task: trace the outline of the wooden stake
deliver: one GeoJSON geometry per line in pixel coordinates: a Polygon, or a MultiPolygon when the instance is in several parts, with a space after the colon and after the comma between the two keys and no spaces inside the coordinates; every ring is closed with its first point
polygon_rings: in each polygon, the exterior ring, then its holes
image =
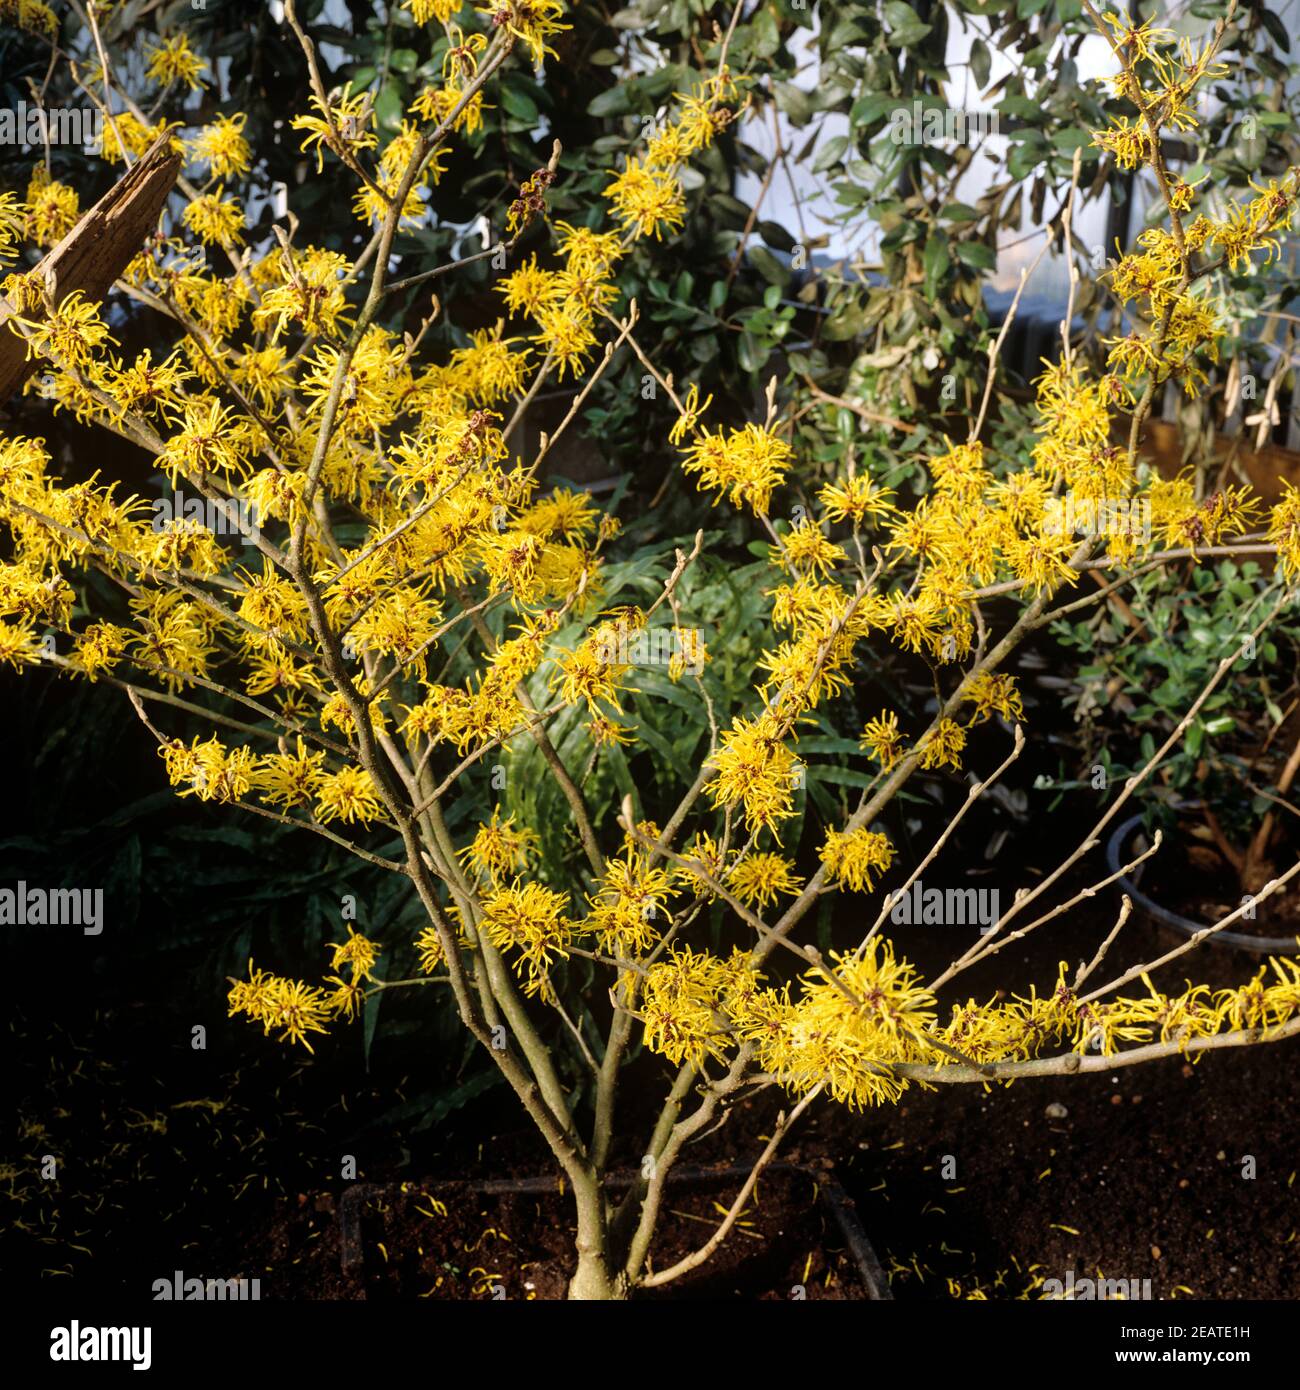
{"type": "MultiPolygon", "coordinates": [[[[88,301],[101,301],[151,232],[182,167],[183,155],[170,149],[170,135],[162,135],[146,153],[81,219],[32,271],[42,279],[49,301],[56,305],[80,289],[88,301]]],[[[10,301],[0,298],[0,404],[7,400],[38,367],[38,360],[28,360],[26,343],[18,333],[4,326],[15,310],[10,301]]],[[[38,307],[24,317],[40,318],[45,311],[38,307]]]]}

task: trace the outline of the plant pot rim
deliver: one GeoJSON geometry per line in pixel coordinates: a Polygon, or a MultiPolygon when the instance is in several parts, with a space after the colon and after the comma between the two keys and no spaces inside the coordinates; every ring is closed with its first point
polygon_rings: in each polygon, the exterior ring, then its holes
{"type": "MultiPolygon", "coordinates": [[[[779,1160],[765,1164],[761,1174],[800,1174],[815,1183],[819,1200],[828,1208],[844,1237],[865,1292],[865,1301],[893,1301],[889,1280],[857,1214],[856,1205],[832,1171],[805,1164],[779,1160]]],[[[361,1262],[360,1205],[371,1196],[416,1190],[424,1193],[437,1184],[351,1183],[340,1196],[336,1209],[343,1274],[351,1274],[361,1262]]],[[[557,1193],[557,1177],[538,1175],[511,1179],[467,1180],[443,1179],[447,1183],[456,1183],[476,1195],[493,1196],[515,1193],[557,1193]]],[[[684,1166],[671,1172],[666,1180],[670,1186],[702,1186],[719,1181],[748,1178],[753,1165],[684,1166]]],[[[606,1186],[624,1189],[640,1176],[633,1171],[607,1173],[606,1186]]]]}
{"type": "MultiPolygon", "coordinates": [[[[1123,822],[1113,831],[1107,844],[1106,857],[1110,871],[1118,876],[1117,885],[1143,913],[1157,923],[1190,937],[1204,931],[1212,924],[1185,917],[1164,907],[1143,892],[1132,878],[1119,872],[1123,865],[1123,854],[1135,830],[1143,823],[1143,813],[1139,812],[1123,822]]],[[[1222,930],[1205,937],[1207,943],[1229,947],[1258,955],[1300,955],[1300,946],[1293,938],[1281,937],[1275,938],[1222,930]]],[[[1187,809],[1188,803],[1179,803],[1177,809],[1187,809]]]]}

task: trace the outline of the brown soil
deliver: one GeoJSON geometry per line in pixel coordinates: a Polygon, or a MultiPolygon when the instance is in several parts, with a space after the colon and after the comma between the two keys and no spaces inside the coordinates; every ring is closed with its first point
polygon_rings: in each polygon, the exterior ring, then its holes
{"type": "Polygon", "coordinates": [[[1179,1058],[1104,1075],[1026,1083],[988,1095],[968,1086],[908,1099],[840,1172],[890,1277],[894,1298],[1040,1297],[1043,1279],[1116,1278],[1150,1280],[1152,1298],[1300,1298],[1300,1152],[1296,1148],[1294,1050],[1284,1043],[1278,1050],[1219,1054],[1191,1066],[1179,1058]],[[956,1160],[953,1177],[943,1178],[946,1154],[956,1160]]]}
{"type": "MultiPolygon", "coordinates": [[[[1245,891],[1236,872],[1219,849],[1192,834],[1166,835],[1159,853],[1136,870],[1135,883],[1145,895],[1166,909],[1202,925],[1211,925],[1239,908],[1245,891]]],[[[1300,936],[1300,894],[1293,883],[1255,905],[1254,918],[1239,918],[1225,930],[1244,934],[1278,938],[1282,946],[1300,936]]],[[[1300,848],[1288,842],[1273,845],[1269,863],[1261,866],[1260,885],[1296,861],[1300,848]]],[[[1125,854],[1125,862],[1147,847],[1150,841],[1142,835],[1125,854]]],[[[1180,829],[1193,832],[1204,827],[1189,825],[1180,829]]]]}
{"type": "MultiPolygon", "coordinates": [[[[489,1297],[499,1281],[510,1299],[559,1297],[570,1270],[572,1211],[559,1196],[479,1197],[465,1183],[552,1172],[546,1151],[499,1086],[423,1130],[389,1116],[395,1097],[420,1094],[408,1046],[377,1052],[368,1071],[355,1035],[322,1038],[315,1058],[273,1047],[257,1031],[215,1025],[211,1053],[191,1052],[187,1029],[160,1032],[159,1013],[176,982],[135,977],[128,1002],[90,1004],[99,980],[73,994],[66,979],[20,1003],[7,1069],[20,1099],[1,1158],[16,1169],[1,1188],[0,1285],[29,1297],[110,1290],[143,1301],[160,1276],[260,1277],[263,1299],[489,1297]],[[363,1260],[356,1274],[344,1277],[334,1205],[344,1193],[339,1158],[352,1153],[366,1183],[420,1180],[400,1206],[363,1224],[363,1260]],[[58,1183],[39,1182],[35,1167],[46,1152],[60,1156],[58,1183]],[[447,1204],[442,1218],[421,1191],[447,1204]]],[[[1046,1277],[1151,1279],[1154,1297],[1300,1297],[1300,1161],[1294,1116],[1300,1111],[1300,1054],[1295,1041],[1077,1077],[908,1092],[900,1105],[859,1115],[828,1105],[809,1112],[783,1152],[788,1161],[836,1168],[900,1298],[1039,1296],[1046,1277]]],[[[745,1228],[702,1273],[664,1292],[665,1297],[787,1299],[796,1283],[812,1298],[862,1296],[840,1232],[804,1186],[765,1179],[745,1228]]],[[[1054,922],[962,978],[961,997],[1051,988],[1060,962],[1090,957],[1115,920],[1116,901],[1103,895],[1084,911],[1054,922]]],[[[693,1165],[752,1163],[785,1097],[768,1090],[686,1154],[693,1165]]],[[[675,1191],[655,1262],[661,1268],[702,1242],[735,1180],[712,1191],[675,1191]]],[[[628,1071],[616,1166],[633,1168],[669,1068],[644,1054],[628,1071]]],[[[1247,981],[1261,962],[1227,948],[1204,947],[1168,965],[1155,982],[1177,990],[1187,976],[1218,989],[1247,981]]],[[[951,927],[895,927],[896,944],[926,978],[970,942],[951,927]]],[[[1106,957],[1107,977],[1166,951],[1181,939],[1134,917],[1106,957]]],[[[846,901],[836,936],[858,933],[862,908],[846,901]]],[[[1034,858],[1022,855],[1016,872],[1032,881],[1034,858]]]]}
{"type": "MultiPolygon", "coordinates": [[[[277,1271],[270,1296],[282,1299],[564,1299],[572,1265],[575,1232],[572,1203],[561,1191],[486,1193],[465,1182],[445,1181],[356,1193],[354,1220],[341,1220],[333,1192],[281,1202],[271,1223],[247,1251],[251,1266],[277,1271]]],[[[856,1300],[866,1297],[864,1287],[835,1219],[819,1201],[815,1177],[784,1170],[766,1175],[732,1238],[707,1265],[662,1290],[644,1291],[640,1298],[856,1300]]],[[[657,1251],[661,1269],[694,1251],[707,1239],[732,1195],[721,1183],[671,1191],[657,1251]]]]}
{"type": "MultiPolygon", "coordinates": [[[[1041,1280],[1099,1277],[1150,1280],[1153,1298],[1300,1298],[1300,1157],[1295,1116],[1300,1112],[1300,1050],[1289,1039],[1275,1045],[1217,1051],[1191,1063],[1180,1057],[1082,1076],[1026,1080],[988,1090],[973,1084],[909,1091],[897,1108],[864,1115],[851,1137],[836,1124],[835,1146],[855,1151],[837,1170],[888,1273],[895,1298],[1041,1297],[1041,1280]]],[[[1054,922],[967,976],[966,994],[985,1000],[1000,986],[1020,992],[1034,981],[1041,992],[1056,978],[1057,962],[1089,958],[1114,921],[1115,903],[1102,898],[1090,912],[1054,922]]],[[[1216,989],[1245,983],[1264,962],[1227,947],[1206,945],[1172,962],[1154,975],[1156,985],[1177,991],[1188,978],[1216,989]]],[[[1185,938],[1133,916],[1106,958],[1098,983],[1170,950],[1185,938]]],[[[953,943],[938,929],[909,939],[906,949],[924,970],[951,957],[953,943]]]]}

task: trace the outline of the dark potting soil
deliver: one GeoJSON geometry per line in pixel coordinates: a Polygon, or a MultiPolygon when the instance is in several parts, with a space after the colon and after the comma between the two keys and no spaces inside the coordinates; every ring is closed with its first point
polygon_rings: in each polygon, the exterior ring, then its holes
{"type": "MultiPolygon", "coordinates": [[[[278,1047],[238,1022],[212,1024],[212,1052],[190,1052],[187,1027],[171,1036],[160,1016],[175,982],[134,977],[129,998],[96,1004],[66,979],[20,1004],[5,1065],[19,1095],[0,1158],[0,1280],[10,1296],[109,1288],[145,1300],[160,1277],[260,1278],[262,1298],[423,1297],[558,1297],[568,1273],[572,1211],[560,1195],[484,1199],[453,1183],[549,1173],[549,1157],[498,1086],[421,1132],[385,1118],[396,1096],[419,1095],[410,1048],[377,1051],[367,1072],[357,1036],[343,1032],[318,1040],[316,1057],[278,1047]],[[363,1229],[363,1261],[355,1275],[342,1275],[336,1212],[349,1156],[361,1182],[419,1181],[400,1211],[363,1229]],[[58,1156],[57,1181],[40,1180],[40,1159],[58,1156]]],[[[1300,1053],[1294,1041],[1075,1077],[909,1091],[899,1105],[858,1115],[827,1105],[808,1112],[782,1156],[817,1168],[833,1162],[900,1298],[1041,1297],[1044,1279],[1150,1279],[1153,1298],[1300,1297],[1300,1053]]],[[[716,1260],[663,1297],[789,1298],[796,1283],[812,1298],[860,1297],[840,1234],[809,1193],[770,1177],[716,1260]]],[[[1060,962],[1089,958],[1114,921],[1116,900],[1104,894],[963,976],[962,997],[1051,988],[1060,962]]],[[[785,1097],[773,1090],[742,1107],[684,1156],[693,1165],[753,1162],[785,1097]]],[[[734,1197],[735,1181],[716,1190],[674,1193],[656,1264],[661,1269],[708,1238],[710,1222],[734,1197]]],[[[632,1066],[621,1104],[619,1166],[634,1168],[668,1069],[644,1054],[632,1066]]],[[[1248,981],[1261,962],[1225,948],[1203,947],[1163,968],[1156,983],[1178,990],[1186,977],[1220,988],[1248,981]]],[[[925,979],[970,942],[954,928],[896,926],[894,938],[925,979]]],[[[1107,977],[1171,949],[1180,939],[1133,917],[1105,959],[1107,977]]],[[[863,909],[846,901],[836,931],[853,936],[863,909]]]]}
{"type": "MultiPolygon", "coordinates": [[[[275,1271],[273,1279],[263,1276],[262,1297],[360,1299],[563,1299],[572,1269],[574,1232],[572,1203],[556,1182],[555,1191],[486,1193],[465,1182],[439,1181],[353,1193],[351,1217],[343,1220],[333,1192],[280,1203],[274,1218],[245,1252],[249,1267],[275,1271]]],[[[833,1216],[819,1203],[816,1177],[780,1170],[766,1175],[730,1238],[708,1263],[665,1288],[639,1292],[641,1298],[854,1300],[866,1297],[860,1276],[833,1216]]],[[[708,1238],[731,1200],[732,1190],[721,1183],[669,1191],[657,1249],[657,1267],[665,1268],[696,1251],[708,1238]]]]}
{"type": "MultiPolygon", "coordinates": [[[[891,1279],[894,1298],[1043,1297],[1042,1282],[1107,1278],[1150,1282],[1151,1298],[1296,1298],[1300,1292],[1300,1049],[1292,1040],[1074,1076],[1025,1080],[989,1089],[972,1084],[908,1091],[896,1109],[869,1112],[836,1146],[856,1151],[836,1168],[891,1279]]],[[[1107,895],[1085,912],[1052,922],[968,973],[965,994],[987,1000],[1000,987],[1022,993],[1032,981],[1043,992],[1055,981],[1058,962],[1088,960],[1115,920],[1116,902],[1107,895]]],[[[1222,989],[1247,982],[1264,962],[1234,949],[1207,945],[1186,953],[1152,975],[1157,986],[1176,992],[1189,980],[1222,989]]],[[[1180,935],[1132,916],[1092,982],[1101,983],[1186,942],[1180,935]]],[[[939,928],[914,933],[898,945],[926,972],[952,956],[939,928]]],[[[1144,993],[1136,979],[1122,993],[1144,993]]]]}
{"type": "MultiPolygon", "coordinates": [[[[1204,826],[1189,822],[1186,834],[1166,835],[1159,852],[1136,870],[1135,883],[1142,893],[1162,907],[1200,925],[1212,925],[1239,908],[1249,890],[1219,848],[1210,842],[1204,826]]],[[[1253,906],[1251,917],[1235,919],[1225,930],[1263,937],[1277,937],[1281,949],[1300,936],[1300,892],[1294,881],[1253,906]]],[[[1260,866],[1254,891],[1295,863],[1300,851],[1292,836],[1272,845],[1268,862],[1260,866]]],[[[1123,862],[1130,862],[1151,843],[1143,833],[1123,852],[1123,862]]]]}

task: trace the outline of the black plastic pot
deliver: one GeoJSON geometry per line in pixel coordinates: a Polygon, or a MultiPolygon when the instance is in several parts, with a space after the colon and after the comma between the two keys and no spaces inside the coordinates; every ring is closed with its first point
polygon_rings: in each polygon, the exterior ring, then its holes
{"type": "MultiPolygon", "coordinates": [[[[804,1165],[779,1161],[768,1164],[763,1173],[801,1173],[817,1185],[818,1199],[833,1217],[842,1233],[869,1301],[893,1301],[888,1279],[857,1215],[854,1203],[834,1175],[804,1165]]],[[[401,1185],[355,1183],[342,1192],[337,1208],[342,1270],[347,1275],[360,1267],[363,1257],[361,1222],[364,1210],[374,1197],[399,1193],[401,1185]]],[[[752,1169],[742,1166],[716,1168],[683,1167],[672,1172],[667,1185],[674,1188],[709,1186],[746,1179],[752,1169]]],[[[540,1177],[494,1180],[470,1184],[469,1191],[486,1196],[514,1193],[555,1193],[556,1177],[540,1177]]],[[[608,1176],[607,1185],[615,1190],[629,1186],[634,1175],[615,1173],[608,1176]]]]}
{"type": "MultiPolygon", "coordinates": [[[[1142,892],[1138,885],[1144,866],[1138,866],[1135,877],[1121,876],[1118,881],[1119,890],[1128,895],[1138,909],[1153,921],[1190,938],[1213,924],[1200,922],[1170,911],[1142,892]]],[[[1207,942],[1260,955],[1300,955],[1300,945],[1286,937],[1268,937],[1222,930],[1204,938],[1207,942]]],[[[1139,813],[1120,824],[1111,835],[1107,847],[1107,862],[1112,873],[1117,873],[1130,856],[1128,852],[1135,831],[1141,827],[1143,816],[1139,813]]]]}

